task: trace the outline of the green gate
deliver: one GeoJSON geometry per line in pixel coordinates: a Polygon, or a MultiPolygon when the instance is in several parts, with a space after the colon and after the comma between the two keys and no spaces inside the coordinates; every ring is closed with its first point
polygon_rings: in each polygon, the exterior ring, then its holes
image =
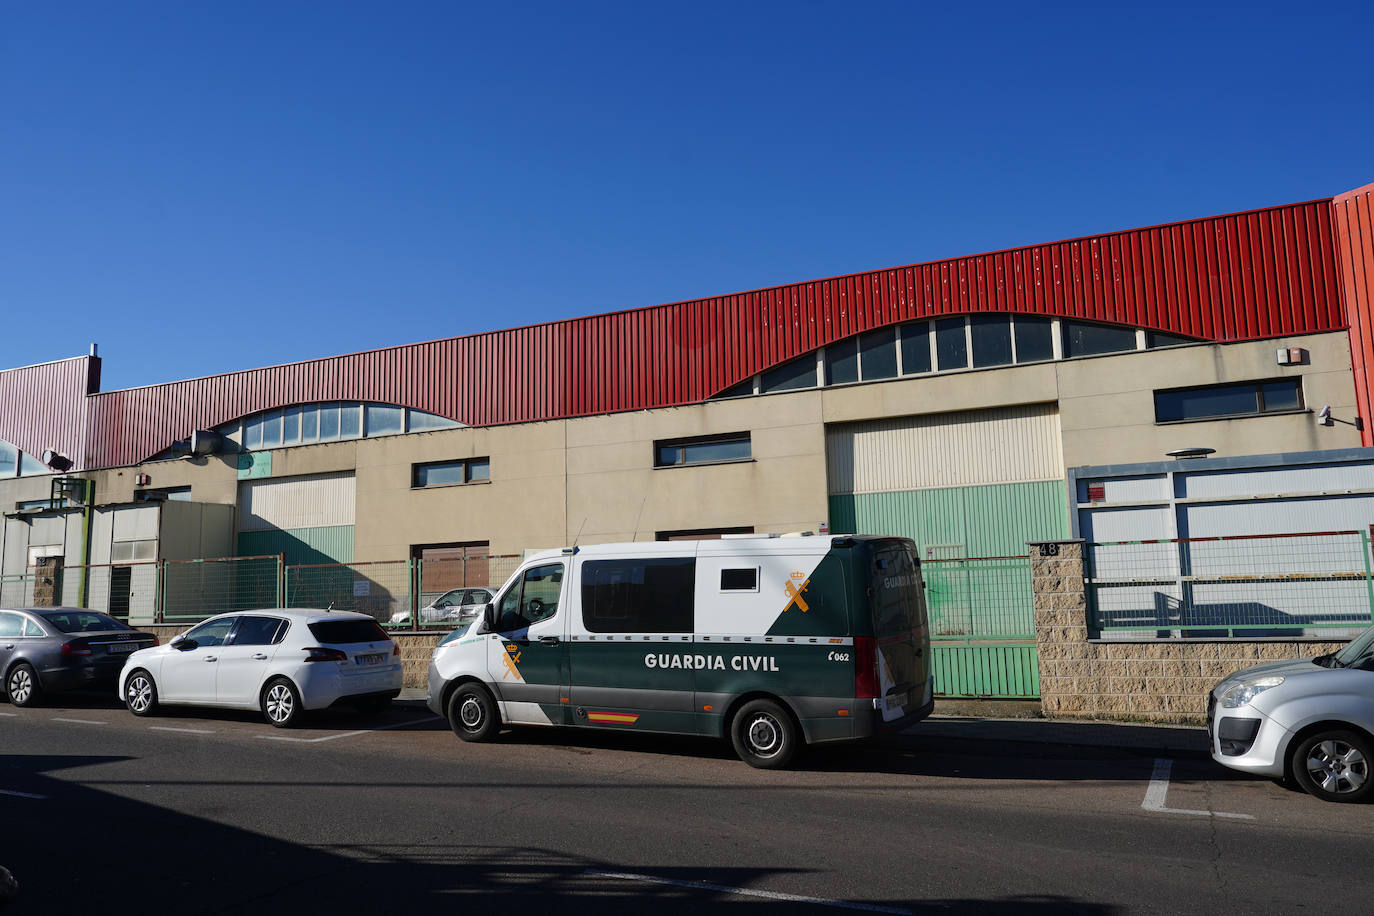
{"type": "Polygon", "coordinates": [[[922,562],[932,640],[932,663],[936,695],[951,697],[1039,698],[1038,657],[1034,636],[1032,588],[1028,556],[974,558],[930,559],[922,562]]]}

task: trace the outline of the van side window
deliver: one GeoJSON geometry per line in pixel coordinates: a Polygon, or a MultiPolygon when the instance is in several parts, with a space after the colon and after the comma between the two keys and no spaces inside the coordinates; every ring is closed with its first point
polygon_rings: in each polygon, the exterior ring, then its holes
{"type": "Polygon", "coordinates": [[[654,559],[623,559],[584,562],[582,569],[582,595],[583,621],[587,631],[601,633],[689,633],[693,631],[695,575],[695,558],[658,558],[654,559]]]}
{"type": "Polygon", "coordinates": [[[720,583],[720,591],[745,591],[754,592],[758,591],[758,566],[746,568],[727,568],[721,570],[720,583]]]}

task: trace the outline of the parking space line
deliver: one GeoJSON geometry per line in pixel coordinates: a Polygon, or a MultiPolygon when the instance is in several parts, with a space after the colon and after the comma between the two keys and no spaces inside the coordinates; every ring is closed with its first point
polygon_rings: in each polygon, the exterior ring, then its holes
{"type": "Polygon", "coordinates": [[[38,794],[28,793],[11,790],[6,790],[0,789],[0,795],[11,796],[39,800],[46,800],[48,796],[38,794]]]}
{"type": "Polygon", "coordinates": [[[366,734],[372,732],[393,729],[435,721],[443,718],[439,716],[432,716],[422,719],[414,720],[373,728],[359,730],[314,738],[303,738],[281,735],[257,735],[258,739],[285,741],[301,743],[317,743],[366,734]]]}
{"type": "Polygon", "coordinates": [[[693,889],[698,889],[743,896],[856,910],[909,916],[913,912],[908,909],[759,890],[727,886],[708,883],[661,878],[649,875],[588,870],[586,876],[632,881],[693,889]]]}
{"type": "Polygon", "coordinates": [[[1165,805],[1173,760],[1156,758],[1151,779],[1141,806],[1145,810],[1161,813],[1254,820],[1254,816],[1246,814],[1170,808],[1165,805]]]}
{"type": "Polygon", "coordinates": [[[215,730],[188,728],[161,726],[149,726],[150,730],[157,730],[171,732],[202,734],[216,734],[215,730]]]}
{"type": "Polygon", "coordinates": [[[17,717],[19,714],[8,712],[0,712],[0,716],[9,717],[17,717]]]}
{"type": "Polygon", "coordinates": [[[51,721],[81,724],[102,725],[109,724],[102,721],[70,718],[52,717],[51,721]]]}

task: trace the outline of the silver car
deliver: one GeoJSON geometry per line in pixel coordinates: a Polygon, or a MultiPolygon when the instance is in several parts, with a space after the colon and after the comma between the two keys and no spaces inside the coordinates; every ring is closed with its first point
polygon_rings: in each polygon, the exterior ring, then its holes
{"type": "MultiPolygon", "coordinates": [[[[456,623],[473,619],[480,613],[482,606],[492,600],[492,591],[484,587],[470,587],[449,590],[429,604],[420,609],[420,620],[422,624],[450,622],[456,623]]],[[[402,625],[410,623],[410,611],[404,610],[394,614],[388,622],[392,625],[402,625]]]]}
{"type": "Polygon", "coordinates": [[[1364,802],[1374,789],[1370,768],[1374,753],[1374,631],[1373,626],[1337,652],[1319,657],[1273,662],[1241,670],[1219,683],[1209,695],[1207,725],[1214,760],[1232,769],[1281,779],[1290,778],[1315,797],[1334,802],[1364,802]]]}

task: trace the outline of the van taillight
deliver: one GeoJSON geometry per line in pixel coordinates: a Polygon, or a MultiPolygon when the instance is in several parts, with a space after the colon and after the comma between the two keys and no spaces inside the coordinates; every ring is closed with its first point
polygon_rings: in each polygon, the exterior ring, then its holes
{"type": "Polygon", "coordinates": [[[308,653],[308,657],[304,661],[309,662],[332,661],[341,662],[347,660],[347,654],[341,650],[319,647],[309,647],[304,650],[308,653]]]}
{"type": "Polygon", "coordinates": [[[877,655],[876,640],[871,637],[855,637],[854,643],[855,651],[855,698],[875,698],[880,696],[877,669],[877,655]]]}
{"type": "Polygon", "coordinates": [[[92,651],[88,643],[84,640],[77,640],[63,643],[60,648],[60,653],[62,657],[84,656],[88,656],[92,655],[92,651]]]}

